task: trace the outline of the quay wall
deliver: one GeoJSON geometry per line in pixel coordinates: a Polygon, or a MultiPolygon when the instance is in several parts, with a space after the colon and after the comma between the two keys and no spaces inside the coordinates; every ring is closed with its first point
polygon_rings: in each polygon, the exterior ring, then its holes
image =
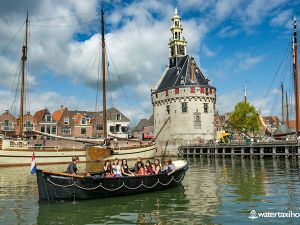
{"type": "Polygon", "coordinates": [[[223,144],[213,145],[215,144],[209,145],[182,145],[178,147],[178,154],[185,157],[199,157],[206,156],[210,157],[211,156],[215,157],[222,156],[251,156],[249,157],[256,156],[263,157],[267,156],[271,156],[275,157],[279,156],[283,156],[287,157],[294,156],[300,157],[300,144],[297,142],[275,142],[271,143],[257,143],[248,145],[246,144],[223,144]]]}

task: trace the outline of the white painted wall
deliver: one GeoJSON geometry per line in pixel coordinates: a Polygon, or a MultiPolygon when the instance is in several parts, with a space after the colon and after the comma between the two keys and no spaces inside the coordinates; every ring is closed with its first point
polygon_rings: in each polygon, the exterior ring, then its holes
{"type": "Polygon", "coordinates": [[[123,133],[120,127],[120,131],[115,133],[111,133],[110,130],[110,126],[114,126],[114,127],[118,124],[120,124],[122,128],[123,126],[128,128],[129,124],[129,122],[113,121],[109,121],[108,119],[107,124],[107,131],[108,135],[117,136],[115,137],[124,138],[128,138],[128,131],[127,131],[123,133]]]}
{"type": "Polygon", "coordinates": [[[200,87],[195,87],[195,93],[191,93],[190,87],[185,88],[179,88],[179,93],[175,95],[175,89],[168,89],[168,96],[165,91],[160,92],[156,95],[153,91],[152,96],[152,102],[154,110],[154,134],[156,135],[170,115],[170,119],[157,139],[159,146],[164,152],[165,150],[170,154],[177,154],[177,146],[182,144],[195,143],[199,143],[201,140],[205,142],[214,138],[215,134],[214,127],[214,116],[216,96],[215,89],[212,89],[212,94],[200,93],[200,87]],[[201,122],[201,126],[195,127],[194,116],[196,112],[200,113],[201,122]],[[181,102],[187,102],[188,109],[187,112],[182,112],[181,106],[181,102]],[[208,111],[206,114],[204,111],[203,103],[208,103],[208,111]],[[170,114],[167,113],[166,109],[166,105],[170,105],[170,114]]]}

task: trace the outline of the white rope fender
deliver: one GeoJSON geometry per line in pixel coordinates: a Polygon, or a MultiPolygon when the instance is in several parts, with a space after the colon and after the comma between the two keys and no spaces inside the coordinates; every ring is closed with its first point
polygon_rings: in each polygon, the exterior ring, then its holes
{"type": "Polygon", "coordinates": [[[124,187],[130,190],[135,190],[143,186],[144,187],[148,189],[154,188],[156,185],[160,184],[164,186],[166,186],[170,184],[173,181],[177,183],[181,182],[184,176],[184,172],[178,180],[176,180],[173,175],[168,183],[162,183],[158,177],[158,181],[153,185],[151,186],[147,186],[143,183],[143,179],[141,183],[141,184],[136,187],[129,187],[126,185],[125,184],[123,180],[123,183],[117,188],[108,188],[103,186],[101,182],[98,186],[91,188],[87,188],[80,186],[75,182],[71,184],[67,185],[63,185],[57,184],[52,181],[48,178],[47,179],[48,182],[55,186],[66,188],[68,188],[74,186],[75,186],[83,190],[94,190],[100,188],[100,187],[108,191],[116,191],[124,187]]]}

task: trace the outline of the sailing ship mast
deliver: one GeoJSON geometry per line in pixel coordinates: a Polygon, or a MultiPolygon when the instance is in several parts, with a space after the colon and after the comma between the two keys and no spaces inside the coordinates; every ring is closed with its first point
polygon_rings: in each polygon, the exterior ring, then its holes
{"type": "Polygon", "coordinates": [[[105,41],[104,22],[104,11],[102,6],[101,13],[101,25],[102,43],[102,83],[103,101],[103,121],[104,139],[104,143],[107,138],[107,125],[106,108],[106,75],[105,64],[106,66],[105,51],[105,41]]]}
{"type": "Polygon", "coordinates": [[[21,87],[20,106],[20,117],[19,121],[20,133],[20,137],[22,140],[23,136],[23,124],[24,106],[24,101],[25,83],[25,65],[27,58],[27,52],[28,34],[28,21],[29,23],[28,16],[28,10],[27,12],[26,20],[25,37],[25,42],[23,46],[22,47],[22,66],[21,83],[21,87]]]}
{"type": "Polygon", "coordinates": [[[289,129],[290,127],[289,117],[289,113],[288,98],[288,94],[286,90],[286,123],[289,129]]]}
{"type": "Polygon", "coordinates": [[[294,60],[293,65],[294,79],[295,103],[296,121],[296,132],[297,136],[298,136],[300,125],[300,120],[299,122],[300,117],[299,112],[299,94],[298,75],[298,53],[297,34],[297,26],[296,17],[294,17],[293,22],[294,27],[293,44],[293,58],[294,60]]]}
{"type": "Polygon", "coordinates": [[[282,102],[282,114],[281,123],[284,123],[285,119],[284,115],[285,117],[284,108],[284,93],[283,82],[281,82],[281,88],[282,102]]]}
{"type": "Polygon", "coordinates": [[[244,102],[247,103],[247,85],[246,87],[247,83],[246,85],[247,81],[245,81],[243,87],[244,85],[244,102]]]}

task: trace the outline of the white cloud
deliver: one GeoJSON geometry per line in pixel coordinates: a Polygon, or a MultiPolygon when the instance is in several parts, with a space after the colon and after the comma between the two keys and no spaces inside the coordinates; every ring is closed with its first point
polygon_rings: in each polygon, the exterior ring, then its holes
{"type": "Polygon", "coordinates": [[[218,20],[222,20],[227,17],[231,15],[236,10],[241,6],[242,0],[219,0],[218,2],[217,0],[215,7],[215,11],[214,13],[216,17],[218,20]]]}
{"type": "Polygon", "coordinates": [[[220,114],[222,114],[233,111],[235,105],[243,100],[242,91],[240,90],[236,90],[217,96],[217,110],[218,110],[220,114]]]}
{"type": "Polygon", "coordinates": [[[252,26],[261,23],[262,20],[275,9],[280,6],[284,5],[287,1],[288,0],[254,0],[248,4],[245,10],[240,12],[244,23],[249,26],[252,26]]]}
{"type": "Polygon", "coordinates": [[[249,69],[259,63],[264,59],[264,55],[252,56],[249,54],[238,54],[237,57],[238,58],[240,59],[239,67],[243,70],[249,69]]]}
{"type": "MultiPolygon", "coordinates": [[[[264,96],[265,93],[257,94],[257,92],[248,91],[247,96],[247,100],[250,104],[254,106],[261,116],[278,115],[279,115],[280,109],[280,104],[274,104],[277,95],[278,95],[277,91],[276,93],[271,92],[268,96],[264,96]]],[[[233,111],[236,104],[243,101],[244,97],[242,88],[234,90],[224,93],[217,97],[217,110],[218,110],[220,114],[222,114],[233,111]]]]}
{"type": "Polygon", "coordinates": [[[219,37],[223,38],[230,37],[228,38],[235,37],[240,31],[240,30],[231,26],[226,26],[224,27],[217,33],[219,37]]]}
{"type": "MultiPolygon", "coordinates": [[[[61,105],[65,105],[70,109],[77,109],[79,104],[81,106],[80,110],[93,110],[91,102],[82,101],[81,99],[78,99],[74,96],[64,96],[59,94],[55,92],[44,92],[43,94],[32,92],[34,93],[30,93],[30,99],[29,97],[30,102],[26,103],[25,108],[26,111],[30,111],[32,115],[33,114],[37,111],[46,108],[46,107],[51,111],[57,110],[60,106],[61,105]]],[[[11,110],[12,112],[15,116],[19,115],[19,105],[18,107],[19,97],[14,104],[10,102],[6,101],[1,101],[0,104],[0,108],[1,112],[2,112],[7,109],[11,110]]],[[[3,99],[7,98],[7,92],[5,91],[0,91],[0,95],[1,99],[3,99]]]]}
{"type": "Polygon", "coordinates": [[[205,55],[208,57],[214,57],[216,54],[217,53],[211,50],[205,45],[202,46],[202,51],[204,54],[205,55]]]}
{"type": "Polygon", "coordinates": [[[292,10],[285,10],[279,13],[274,17],[271,19],[270,24],[273,26],[280,26],[289,27],[289,28],[291,27],[292,15],[292,10]]]}

